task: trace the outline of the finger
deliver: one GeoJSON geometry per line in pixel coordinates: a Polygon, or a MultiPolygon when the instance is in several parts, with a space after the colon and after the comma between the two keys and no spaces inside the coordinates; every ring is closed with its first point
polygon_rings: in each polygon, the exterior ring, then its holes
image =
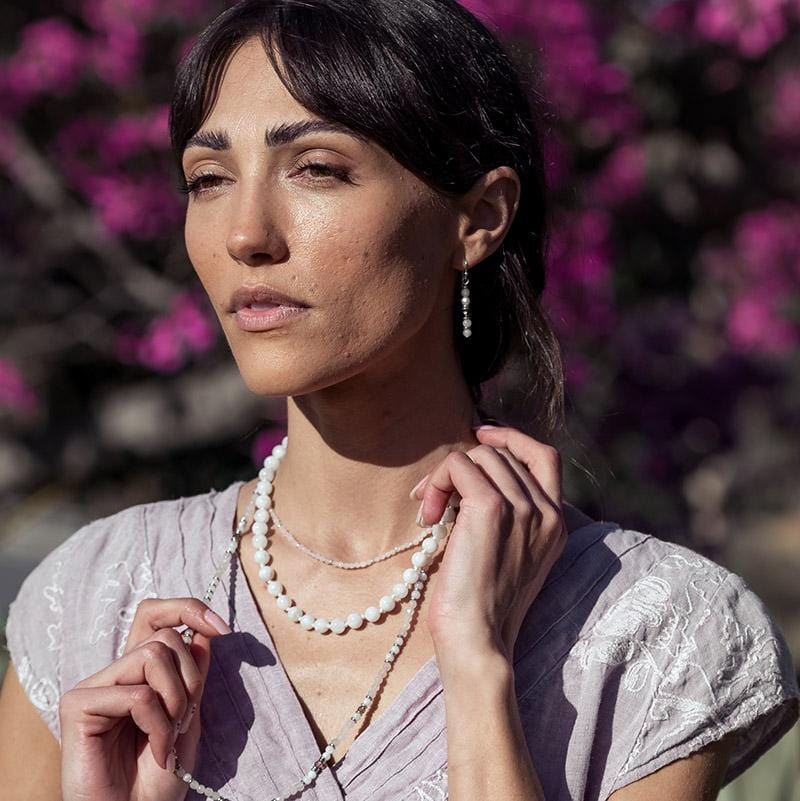
{"type": "MultiPolygon", "coordinates": [[[[179,672],[177,656],[170,646],[158,639],[154,639],[144,643],[132,652],[124,655],[105,668],[80,682],[76,686],[82,688],[96,688],[114,685],[148,685],[156,692],[175,730],[175,739],[178,733],[178,727],[187,709],[187,692],[179,672]]],[[[181,646],[185,652],[185,644],[181,646]]]]}
{"type": "Polygon", "coordinates": [[[521,511],[528,511],[533,505],[533,498],[527,486],[513,467],[507,457],[497,449],[486,445],[480,445],[466,452],[467,456],[475,463],[482,467],[487,478],[504,497],[508,499],[515,508],[521,511]]]}
{"type": "Polygon", "coordinates": [[[138,606],[126,641],[125,652],[131,650],[150,638],[158,629],[186,625],[208,637],[212,637],[231,632],[230,627],[200,599],[189,597],[163,599],[157,598],[144,599],[138,606]]]}
{"type": "Polygon", "coordinates": [[[476,429],[474,433],[481,443],[500,448],[505,448],[517,459],[526,466],[529,472],[534,475],[542,490],[560,511],[562,502],[561,456],[558,450],[551,446],[540,442],[515,428],[507,427],[494,427],[496,428],[476,429]]]}
{"type": "Polygon", "coordinates": [[[456,491],[461,496],[460,507],[462,511],[468,508],[482,516],[490,517],[495,513],[501,512],[507,501],[494,485],[488,480],[482,467],[472,461],[466,453],[456,450],[449,453],[445,458],[431,473],[424,490],[420,511],[420,515],[423,525],[429,525],[428,521],[437,521],[441,519],[451,494],[456,491]]]}
{"type": "Polygon", "coordinates": [[[161,767],[166,769],[167,758],[173,746],[171,722],[165,712],[154,689],[147,684],[127,686],[76,687],[63,695],[60,704],[60,713],[65,740],[80,736],[98,737],[109,731],[126,717],[130,717],[138,728],[147,736],[154,759],[161,767]]]}

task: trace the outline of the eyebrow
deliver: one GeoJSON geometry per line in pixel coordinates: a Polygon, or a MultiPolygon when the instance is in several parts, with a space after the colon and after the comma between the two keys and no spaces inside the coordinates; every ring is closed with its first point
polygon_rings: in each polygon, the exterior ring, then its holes
{"type": "MultiPolygon", "coordinates": [[[[291,143],[301,137],[320,132],[337,133],[342,133],[366,143],[367,137],[342,124],[330,121],[320,120],[303,120],[289,123],[281,123],[266,130],[264,140],[267,147],[275,147],[291,143]]],[[[218,151],[231,150],[231,141],[226,131],[222,130],[205,130],[197,133],[188,140],[185,149],[192,147],[203,147],[218,151]]]]}

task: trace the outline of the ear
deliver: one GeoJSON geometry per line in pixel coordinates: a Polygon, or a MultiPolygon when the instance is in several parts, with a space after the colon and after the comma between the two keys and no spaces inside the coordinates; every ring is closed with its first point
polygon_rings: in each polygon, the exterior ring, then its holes
{"type": "Polygon", "coordinates": [[[488,257],[500,246],[513,221],[519,204],[520,186],[519,176],[513,168],[508,166],[501,166],[491,170],[479,178],[458,203],[459,219],[459,237],[462,248],[454,258],[458,262],[459,270],[463,268],[464,256],[472,267],[488,257]]]}

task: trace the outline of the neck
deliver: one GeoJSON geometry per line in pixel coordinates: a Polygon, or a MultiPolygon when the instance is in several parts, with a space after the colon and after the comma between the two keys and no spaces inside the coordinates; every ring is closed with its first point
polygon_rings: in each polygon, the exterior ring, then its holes
{"type": "Polygon", "coordinates": [[[410,377],[408,371],[399,371],[389,378],[384,374],[374,381],[362,374],[352,380],[306,395],[287,398],[288,448],[275,477],[273,496],[276,511],[285,525],[302,543],[332,558],[347,561],[365,560],[411,539],[422,531],[415,522],[420,502],[409,498],[412,487],[453,449],[466,450],[478,444],[471,427],[476,421],[475,409],[467,387],[460,376],[410,377]]]}

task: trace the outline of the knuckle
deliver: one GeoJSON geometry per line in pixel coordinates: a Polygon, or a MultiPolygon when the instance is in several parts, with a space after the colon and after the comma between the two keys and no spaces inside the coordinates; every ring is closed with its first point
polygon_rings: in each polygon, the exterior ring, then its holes
{"type": "Polygon", "coordinates": [[[136,705],[142,705],[146,706],[151,705],[157,702],[157,695],[154,689],[148,685],[139,685],[131,691],[131,702],[136,705]]]}
{"type": "Polygon", "coordinates": [[[153,639],[141,644],[140,649],[143,653],[144,658],[149,661],[156,661],[171,658],[170,654],[171,650],[168,645],[158,639],[153,639]]]}

